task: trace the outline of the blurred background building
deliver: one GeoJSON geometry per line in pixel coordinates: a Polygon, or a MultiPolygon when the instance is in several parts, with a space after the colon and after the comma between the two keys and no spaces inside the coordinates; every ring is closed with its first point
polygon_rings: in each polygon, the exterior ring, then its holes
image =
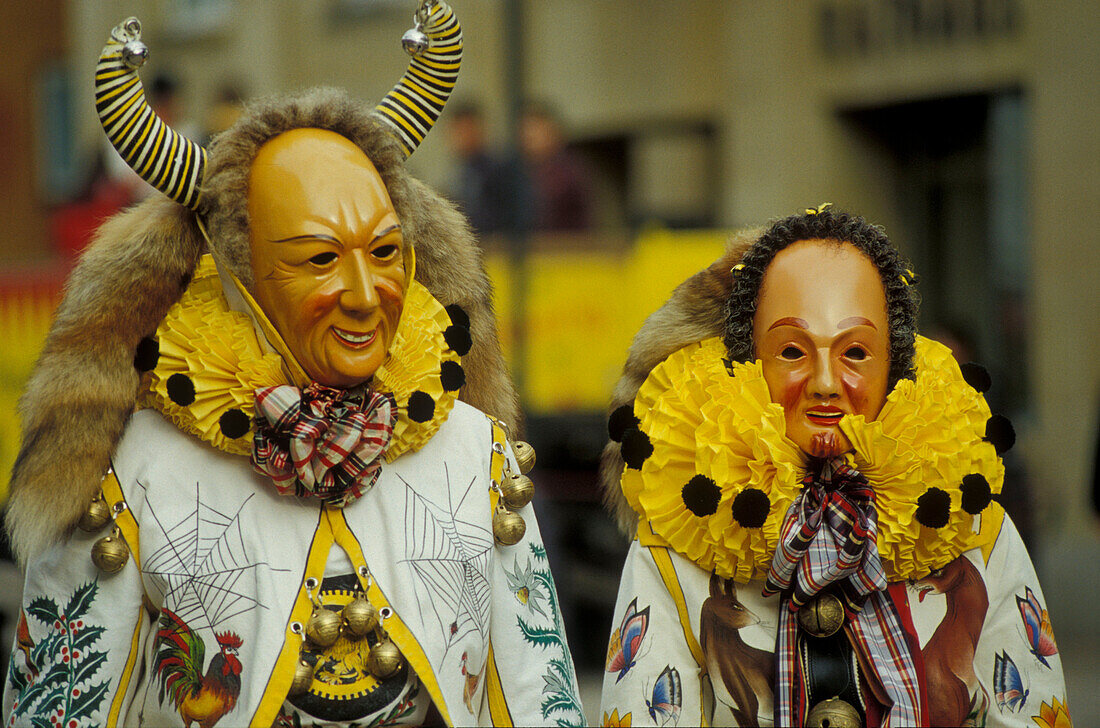
{"type": "MultiPolygon", "coordinates": [[[[413,172],[466,206],[483,234],[506,348],[524,395],[530,437],[539,453],[539,499],[579,663],[599,674],[625,544],[597,504],[595,466],[605,436],[604,408],[634,332],[677,283],[718,256],[728,232],[827,201],[883,224],[922,275],[922,327],[992,371],[991,406],[1014,419],[1018,435],[1004,495],[1034,551],[1070,680],[1070,701],[1083,725],[1100,713],[1094,677],[1100,666],[1100,629],[1090,607],[1100,600],[1098,521],[1092,507],[1100,394],[1100,133],[1100,7],[1088,0],[809,0],[791,4],[740,0],[452,0],[465,30],[465,60],[452,107],[410,162],[413,172]]],[[[397,40],[409,25],[416,0],[97,0],[11,0],[0,5],[0,31],[11,69],[0,77],[0,192],[5,220],[0,236],[0,465],[9,473],[17,440],[16,397],[37,352],[66,270],[100,219],[145,194],[114,163],[95,118],[92,79],[96,58],[114,24],[138,13],[151,54],[142,77],[179,128],[203,139],[230,124],[240,99],[315,85],[335,85],[370,101],[381,98],[406,65],[397,40]]]]}

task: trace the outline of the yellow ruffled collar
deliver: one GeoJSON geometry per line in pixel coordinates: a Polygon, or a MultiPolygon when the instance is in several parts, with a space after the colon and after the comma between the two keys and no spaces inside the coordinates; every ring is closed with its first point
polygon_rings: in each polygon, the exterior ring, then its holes
{"type": "MultiPolygon", "coordinates": [[[[641,517],[639,536],[645,543],[667,545],[704,568],[742,583],[766,577],[785,513],[800,490],[806,467],[803,453],[786,435],[782,407],[771,402],[759,363],[728,363],[726,347],[716,337],[683,348],[655,368],[640,389],[633,406],[638,425],[623,437],[623,453],[628,464],[621,479],[624,494],[641,517]]],[[[983,396],[967,384],[947,347],[918,336],[916,379],[898,382],[876,420],[867,423],[862,416],[845,416],[839,424],[855,448],[846,458],[874,485],[878,515],[878,549],[890,581],[923,577],[969,549],[985,545],[1004,511],[988,497],[1001,491],[1004,469],[993,445],[983,439],[991,414],[983,396]]]]}
{"type": "MultiPolygon", "coordinates": [[[[266,352],[248,315],[229,309],[213,259],[204,255],[183,297],[171,308],[153,338],[141,342],[135,363],[144,373],[137,405],[157,409],[179,428],[226,452],[241,455],[251,454],[255,389],[289,383],[280,355],[266,352]]],[[[423,286],[413,280],[408,287],[403,313],[388,358],[376,374],[371,387],[394,396],[399,412],[385,456],[388,462],[427,443],[449,415],[464,379],[459,356],[447,343],[444,332],[453,324],[447,312],[423,286]]]]}

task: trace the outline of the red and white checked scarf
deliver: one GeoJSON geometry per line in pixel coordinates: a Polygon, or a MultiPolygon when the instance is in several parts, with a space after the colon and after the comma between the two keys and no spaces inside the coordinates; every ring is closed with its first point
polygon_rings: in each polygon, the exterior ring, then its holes
{"type": "Polygon", "coordinates": [[[892,702],[881,726],[923,726],[918,669],[897,609],[886,593],[887,581],[877,550],[877,515],[874,492],[862,475],[839,459],[822,463],[819,471],[805,476],[803,488],[787,513],[763,592],[765,597],[779,592],[783,595],[776,649],[778,663],[774,717],[776,725],[801,725],[809,709],[807,690],[798,651],[797,610],[830,584],[845,605],[845,630],[854,648],[865,658],[861,663],[871,665],[892,702]]]}
{"type": "Polygon", "coordinates": [[[391,397],[366,389],[354,391],[330,388],[314,383],[303,390],[288,384],[255,390],[256,420],[251,460],[256,472],[270,476],[279,494],[318,497],[335,506],[342,507],[362,496],[375,482],[380,472],[383,452],[390,439],[396,416],[396,408],[391,397]]]}

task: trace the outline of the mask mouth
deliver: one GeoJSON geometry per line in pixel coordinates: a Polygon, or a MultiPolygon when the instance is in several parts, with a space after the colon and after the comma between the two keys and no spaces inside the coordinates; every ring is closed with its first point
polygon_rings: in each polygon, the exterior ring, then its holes
{"type": "Polygon", "coordinates": [[[378,337],[379,331],[377,327],[368,332],[362,333],[356,333],[333,326],[331,329],[335,337],[342,343],[352,348],[361,349],[369,347],[378,337]]]}
{"type": "Polygon", "coordinates": [[[805,415],[812,423],[821,426],[832,426],[838,424],[840,420],[846,413],[839,408],[832,406],[818,406],[806,411],[805,415]]]}

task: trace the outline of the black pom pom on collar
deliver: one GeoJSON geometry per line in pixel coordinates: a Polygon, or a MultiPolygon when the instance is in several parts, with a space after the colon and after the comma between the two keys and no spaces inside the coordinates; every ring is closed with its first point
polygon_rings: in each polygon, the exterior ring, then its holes
{"type": "Polygon", "coordinates": [[[634,469],[640,469],[648,457],[652,455],[654,448],[648,436],[638,428],[632,428],[625,431],[623,436],[621,449],[623,458],[627,466],[634,469]]]}
{"type": "Polygon", "coordinates": [[[682,490],[682,498],[686,508],[696,516],[703,517],[712,515],[717,511],[721,496],[721,490],[714,480],[700,474],[691,478],[682,490]]]}
{"type": "Polygon", "coordinates": [[[763,526],[767,518],[771,504],[769,498],[762,490],[750,487],[743,490],[735,497],[732,506],[732,516],[743,528],[759,528],[763,526]]]}
{"type": "Polygon", "coordinates": [[[608,431],[610,439],[616,442],[622,442],[625,432],[629,429],[633,428],[637,429],[641,421],[633,414],[633,405],[627,404],[619,407],[614,410],[609,417],[608,422],[608,431]]]}
{"type": "Polygon", "coordinates": [[[945,491],[936,487],[931,487],[918,498],[915,516],[919,523],[929,528],[938,529],[946,525],[950,517],[950,495],[945,491]]]}

